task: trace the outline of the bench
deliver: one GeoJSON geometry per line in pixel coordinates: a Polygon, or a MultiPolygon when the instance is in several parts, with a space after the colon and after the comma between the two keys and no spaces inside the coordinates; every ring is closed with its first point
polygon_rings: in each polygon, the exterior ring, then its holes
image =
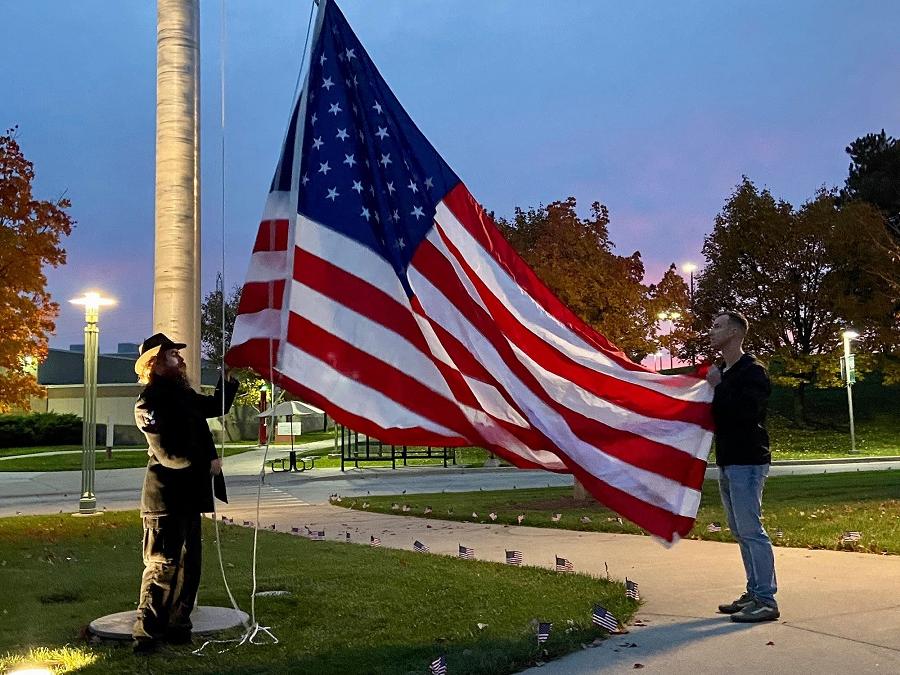
{"type": "Polygon", "coordinates": [[[393,469],[397,469],[397,461],[401,460],[405,467],[409,459],[435,459],[443,462],[445,468],[449,462],[456,466],[456,448],[430,446],[424,447],[415,447],[390,445],[386,446],[381,441],[364,436],[362,444],[358,432],[341,427],[340,442],[341,471],[345,471],[345,464],[352,463],[356,469],[361,462],[383,462],[390,461],[393,469]]]}

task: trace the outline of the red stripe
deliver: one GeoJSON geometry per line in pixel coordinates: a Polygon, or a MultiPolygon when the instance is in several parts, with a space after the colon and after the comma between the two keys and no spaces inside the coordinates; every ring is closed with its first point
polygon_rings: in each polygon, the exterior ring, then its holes
{"type": "Polygon", "coordinates": [[[430,420],[466,438],[476,436],[469,422],[454,403],[398,369],[334,335],[299,315],[290,313],[287,338],[290,344],[325,363],[345,376],[377,391],[422,417],[430,420]]]}
{"type": "Polygon", "coordinates": [[[253,252],[266,251],[287,251],[287,245],[289,225],[289,221],[285,219],[280,219],[276,220],[265,220],[260,223],[255,243],[253,248],[253,252]]]}
{"type": "MultiPolygon", "coordinates": [[[[683,452],[633,433],[616,429],[568,408],[552,399],[544,390],[536,379],[518,360],[502,332],[483,308],[472,300],[457,277],[449,262],[427,239],[419,247],[413,259],[413,266],[430,280],[472,324],[496,350],[509,370],[542,402],[562,416],[568,426],[577,437],[594,446],[601,446],[605,453],[633,465],[694,487],[702,481],[707,463],[683,452]]],[[[563,456],[547,438],[546,447],[563,456]]]]}
{"type": "Polygon", "coordinates": [[[275,281],[265,282],[248,282],[243,287],[237,312],[238,315],[255,313],[265,309],[282,309],[284,292],[286,281],[282,279],[275,281]]]}
{"type": "Polygon", "coordinates": [[[530,331],[505,307],[471,268],[468,262],[438,224],[437,230],[447,248],[476,290],[487,308],[489,313],[505,335],[541,366],[599,397],[614,404],[648,417],[692,423],[711,431],[713,427],[710,405],[673,398],[657,391],[596,371],[576,362],[530,331]]]}
{"type": "Polygon", "coordinates": [[[604,336],[583,322],[554,295],[525,263],[504,238],[490,217],[476,201],[464,184],[460,183],[443,197],[443,201],[467,231],[484,249],[493,258],[504,268],[514,281],[548,312],[573,332],[615,361],[621,367],[628,370],[646,372],[653,372],[632,362],[604,336]]]}
{"type": "Polygon", "coordinates": [[[251,368],[265,378],[269,372],[270,364],[274,365],[277,361],[277,354],[280,342],[278,339],[260,338],[253,338],[245,342],[229,349],[225,356],[225,363],[230,367],[242,367],[251,368]]]}

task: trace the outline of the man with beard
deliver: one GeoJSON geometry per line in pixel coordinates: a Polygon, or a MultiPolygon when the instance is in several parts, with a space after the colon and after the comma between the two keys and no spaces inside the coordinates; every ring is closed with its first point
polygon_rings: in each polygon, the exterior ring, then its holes
{"type": "Polygon", "coordinates": [[[191,614],[198,590],[201,572],[201,513],[214,511],[213,496],[227,502],[221,462],[206,419],[221,415],[229,410],[238,389],[238,382],[228,377],[219,381],[214,396],[195,393],[186,377],[185,362],[178,351],[187,345],[174,342],[161,332],[143,341],[135,370],[145,387],[135,405],[135,421],[147,439],[149,458],[142,491],[141,508],[143,524],[143,571],[137,617],[132,630],[135,654],[153,652],[161,639],[173,645],[191,642],[191,614]]]}
{"type": "Polygon", "coordinates": [[[771,385],[765,367],[750,354],[744,353],[742,345],[749,327],[747,319],[741,313],[726,311],[715,316],[709,335],[712,350],[721,352],[724,361],[708,370],[707,381],[715,388],[712,406],[720,492],[728,524],[739,545],[747,580],[745,592],[732,602],[719,605],[719,612],[731,615],[731,621],[746,623],[776,620],[781,615],[775,598],[777,587],[772,544],[761,522],[762,497],[771,459],[768,434],[764,426],[771,385]]]}

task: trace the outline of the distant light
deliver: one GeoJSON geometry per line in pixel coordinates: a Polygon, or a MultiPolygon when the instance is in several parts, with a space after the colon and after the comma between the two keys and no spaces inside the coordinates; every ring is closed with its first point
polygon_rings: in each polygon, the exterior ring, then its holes
{"type": "Polygon", "coordinates": [[[842,336],[846,339],[851,340],[855,339],[859,337],[859,333],[854,330],[851,329],[843,331],[842,336]]]}
{"type": "Polygon", "coordinates": [[[690,274],[698,270],[698,266],[694,263],[690,262],[682,263],[682,271],[685,273],[690,274]]]}
{"type": "Polygon", "coordinates": [[[53,675],[54,671],[50,668],[42,666],[25,666],[7,672],[11,675],[53,675]]]}

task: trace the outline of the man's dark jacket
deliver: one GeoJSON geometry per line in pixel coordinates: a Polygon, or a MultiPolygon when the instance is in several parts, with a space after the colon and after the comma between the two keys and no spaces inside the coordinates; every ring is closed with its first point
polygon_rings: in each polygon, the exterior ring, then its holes
{"type": "Polygon", "coordinates": [[[750,354],[745,354],[730,368],[724,371],[725,363],[719,366],[723,371],[722,380],[715,388],[712,410],[715,427],[716,461],[719,466],[736,465],[758,465],[770,463],[769,437],[764,425],[771,386],[768,374],[764,366],[750,354]]]}
{"type": "MultiPolygon", "coordinates": [[[[213,511],[213,491],[210,469],[211,463],[217,456],[215,444],[206,419],[222,415],[223,396],[225,412],[229,410],[237,392],[238,382],[230,378],[224,385],[220,379],[213,396],[202,395],[170,378],[156,378],[144,389],[135,405],[135,421],[147,439],[149,459],[142,492],[141,508],[143,515],[183,514],[213,511]]],[[[216,475],[215,496],[226,502],[224,478],[216,475]]]]}

